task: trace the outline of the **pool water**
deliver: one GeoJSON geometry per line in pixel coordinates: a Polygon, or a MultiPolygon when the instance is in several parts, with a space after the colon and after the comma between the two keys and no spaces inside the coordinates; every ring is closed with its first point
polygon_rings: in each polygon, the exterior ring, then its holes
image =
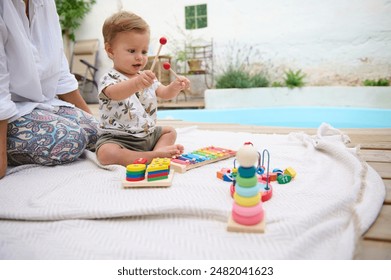
{"type": "Polygon", "coordinates": [[[158,119],[178,119],[193,122],[226,123],[263,126],[293,127],[312,128],[317,128],[324,122],[328,123],[336,128],[391,128],[391,109],[354,108],[346,107],[275,107],[271,108],[251,108],[229,109],[188,109],[166,110],[158,110],[158,119]]]}

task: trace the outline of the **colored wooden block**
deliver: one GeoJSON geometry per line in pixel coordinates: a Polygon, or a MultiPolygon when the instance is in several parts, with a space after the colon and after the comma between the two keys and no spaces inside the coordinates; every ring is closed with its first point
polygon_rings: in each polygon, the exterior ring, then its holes
{"type": "Polygon", "coordinates": [[[170,165],[170,163],[171,159],[169,158],[154,158],[151,163],[152,164],[166,165],[170,165]]]}
{"type": "Polygon", "coordinates": [[[140,177],[145,175],[145,171],[141,171],[137,172],[126,171],[126,175],[130,177],[140,177]]]}
{"type": "Polygon", "coordinates": [[[254,233],[264,233],[265,231],[265,218],[259,223],[255,225],[247,226],[239,224],[233,220],[232,215],[229,218],[227,227],[227,231],[232,232],[254,233]]]}
{"type": "Polygon", "coordinates": [[[273,169],[272,173],[273,171],[273,173],[277,173],[277,177],[278,176],[281,174],[283,174],[283,170],[277,168],[273,169]]]}
{"type": "Polygon", "coordinates": [[[160,175],[164,174],[169,173],[170,169],[161,169],[163,170],[159,170],[146,173],[149,175],[160,175]]]}
{"type": "Polygon", "coordinates": [[[278,176],[277,180],[279,184],[285,184],[290,182],[292,178],[290,175],[284,175],[286,174],[278,176]]]}
{"type": "Polygon", "coordinates": [[[169,172],[167,171],[163,171],[165,172],[149,173],[147,174],[147,178],[157,178],[165,176],[168,176],[169,172]]]}
{"type": "Polygon", "coordinates": [[[145,178],[144,176],[140,177],[128,177],[127,175],[126,180],[126,181],[130,182],[141,181],[145,179],[145,178]]]}
{"type": "Polygon", "coordinates": [[[296,171],[291,167],[289,167],[284,170],[284,174],[291,176],[293,179],[296,175],[296,171]]]}
{"type": "Polygon", "coordinates": [[[129,172],[140,172],[145,170],[146,169],[146,165],[144,164],[130,164],[126,166],[126,170],[129,172]]]}
{"type": "Polygon", "coordinates": [[[122,186],[125,188],[145,188],[164,187],[168,187],[172,185],[172,183],[174,175],[174,171],[171,171],[166,179],[159,180],[155,181],[149,181],[146,179],[145,179],[141,181],[134,182],[130,182],[125,180],[122,181],[122,186]]]}
{"type": "Polygon", "coordinates": [[[217,178],[218,178],[222,180],[227,182],[231,182],[233,181],[233,177],[231,173],[231,170],[227,168],[222,168],[219,172],[218,170],[216,174],[217,178]]]}
{"type": "Polygon", "coordinates": [[[145,175],[145,173],[139,174],[131,174],[133,173],[126,172],[126,177],[133,178],[137,178],[144,177],[145,175]]]}
{"type": "Polygon", "coordinates": [[[151,172],[158,171],[166,170],[170,167],[168,165],[158,164],[152,164],[151,162],[150,166],[149,164],[146,170],[147,172],[151,172]]]}
{"type": "Polygon", "coordinates": [[[147,164],[147,159],[143,158],[140,158],[136,160],[132,163],[135,164],[147,164]]]}
{"type": "Polygon", "coordinates": [[[277,173],[271,173],[269,172],[267,176],[267,174],[263,174],[261,177],[261,180],[270,182],[272,181],[276,181],[277,179],[277,173]]]}
{"type": "Polygon", "coordinates": [[[147,181],[150,181],[148,182],[152,181],[156,181],[163,180],[168,178],[168,176],[157,176],[159,177],[154,177],[150,178],[152,177],[147,177],[147,181]]]}

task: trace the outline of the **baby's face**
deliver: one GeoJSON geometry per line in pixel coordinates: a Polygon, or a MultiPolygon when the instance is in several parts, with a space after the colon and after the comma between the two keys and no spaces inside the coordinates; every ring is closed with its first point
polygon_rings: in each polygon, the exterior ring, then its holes
{"type": "Polygon", "coordinates": [[[122,32],[116,35],[116,36],[110,45],[109,49],[106,49],[111,55],[114,65],[114,69],[124,74],[129,77],[131,77],[135,75],[141,70],[145,67],[148,61],[148,52],[150,37],[148,32],[141,33],[133,31],[128,32],[122,32]]]}

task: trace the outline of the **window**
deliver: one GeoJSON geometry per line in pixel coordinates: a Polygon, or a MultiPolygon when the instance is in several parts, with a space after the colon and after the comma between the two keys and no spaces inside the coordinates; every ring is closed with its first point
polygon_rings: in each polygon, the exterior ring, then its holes
{"type": "Polygon", "coordinates": [[[207,5],[205,4],[200,4],[202,5],[186,6],[185,9],[185,13],[186,29],[198,29],[207,27],[207,5]]]}

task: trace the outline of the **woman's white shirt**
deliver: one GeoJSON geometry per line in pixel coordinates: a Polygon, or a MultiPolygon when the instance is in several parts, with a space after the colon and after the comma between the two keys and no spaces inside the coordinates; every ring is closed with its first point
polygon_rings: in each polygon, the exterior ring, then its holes
{"type": "Polygon", "coordinates": [[[26,16],[24,0],[8,0],[0,2],[0,120],[8,119],[9,122],[29,113],[35,108],[52,110],[54,106],[73,106],[66,102],[60,100],[55,96],[73,91],[78,87],[77,79],[70,73],[68,63],[64,54],[60,26],[54,0],[29,0],[29,20],[26,16]]]}

